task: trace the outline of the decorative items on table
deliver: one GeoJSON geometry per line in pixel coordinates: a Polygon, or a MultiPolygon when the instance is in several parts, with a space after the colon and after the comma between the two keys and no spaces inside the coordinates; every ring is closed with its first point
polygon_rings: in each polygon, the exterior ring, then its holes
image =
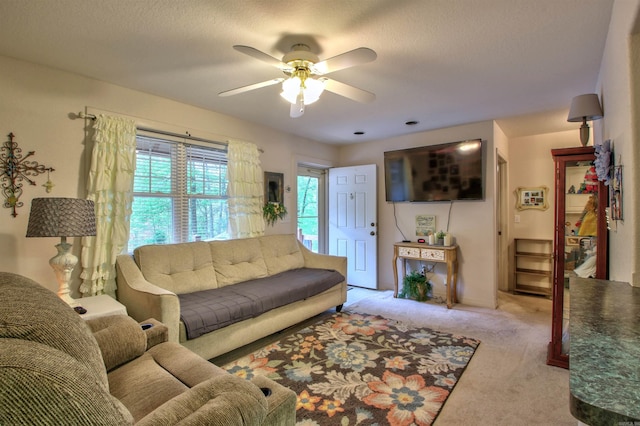
{"type": "Polygon", "coordinates": [[[285,206],[281,203],[273,202],[267,202],[263,208],[263,216],[268,225],[273,226],[279,219],[283,219],[287,215],[287,211],[285,206]]]}
{"type": "Polygon", "coordinates": [[[71,306],[76,306],[76,301],[70,296],[69,283],[71,274],[78,260],[76,256],[71,253],[72,244],[66,242],[67,237],[96,236],[96,226],[94,202],[90,200],[67,198],[34,198],[32,202],[26,237],[61,237],[61,242],[55,246],[59,253],[48,261],[55,272],[59,287],[58,296],[71,306]]]}
{"type": "Polygon", "coordinates": [[[51,181],[49,175],[54,169],[37,163],[36,161],[28,161],[27,159],[35,154],[35,151],[30,151],[25,155],[22,154],[22,150],[14,140],[14,133],[8,133],[9,140],[5,141],[1,149],[0,160],[0,174],[2,182],[2,192],[5,199],[4,207],[12,209],[12,216],[16,218],[17,214],[16,209],[23,206],[20,198],[23,192],[23,180],[34,186],[37,184],[30,177],[48,172],[48,180],[44,185],[47,193],[51,192],[54,185],[51,181]]]}

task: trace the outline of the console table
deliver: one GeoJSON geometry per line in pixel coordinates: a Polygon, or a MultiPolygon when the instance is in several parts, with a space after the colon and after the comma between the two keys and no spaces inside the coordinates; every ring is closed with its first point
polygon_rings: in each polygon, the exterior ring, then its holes
{"type": "Polygon", "coordinates": [[[437,263],[447,263],[446,295],[447,308],[450,309],[453,303],[457,303],[457,274],[458,270],[457,255],[457,245],[448,246],[430,245],[426,245],[423,243],[411,243],[399,242],[394,244],[394,251],[393,264],[395,288],[394,297],[398,296],[398,274],[397,261],[399,257],[402,261],[402,276],[406,276],[406,260],[418,260],[437,263]]]}

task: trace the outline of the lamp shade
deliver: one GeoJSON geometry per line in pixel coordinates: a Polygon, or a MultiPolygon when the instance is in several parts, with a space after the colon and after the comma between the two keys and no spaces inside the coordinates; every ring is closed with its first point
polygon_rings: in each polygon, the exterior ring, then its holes
{"type": "Polygon", "coordinates": [[[572,99],[571,105],[567,121],[570,122],[581,122],[585,120],[595,120],[603,118],[603,114],[597,94],[586,94],[577,96],[572,99]]]}
{"type": "Polygon", "coordinates": [[[90,200],[69,198],[35,198],[32,201],[26,237],[61,237],[92,236],[96,235],[96,226],[94,202],[90,200]]]}

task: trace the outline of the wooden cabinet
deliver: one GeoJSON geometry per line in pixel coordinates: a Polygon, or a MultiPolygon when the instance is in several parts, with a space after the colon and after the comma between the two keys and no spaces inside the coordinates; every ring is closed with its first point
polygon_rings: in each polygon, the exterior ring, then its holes
{"type": "Polygon", "coordinates": [[[607,190],[603,183],[595,179],[594,159],[595,161],[594,147],[577,147],[551,150],[555,166],[555,209],[554,216],[553,285],[552,293],[553,301],[551,340],[548,347],[547,364],[567,368],[569,363],[569,319],[570,277],[607,279],[607,227],[606,220],[607,190]]]}
{"type": "Polygon", "coordinates": [[[550,297],[552,292],[552,275],[553,241],[545,239],[532,239],[516,238],[514,241],[514,291],[516,292],[540,295],[550,297]]]}

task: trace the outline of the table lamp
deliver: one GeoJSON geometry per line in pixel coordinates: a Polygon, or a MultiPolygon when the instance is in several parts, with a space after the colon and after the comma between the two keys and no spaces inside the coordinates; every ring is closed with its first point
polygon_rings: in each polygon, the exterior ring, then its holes
{"type": "Polygon", "coordinates": [[[94,202],[90,200],[69,198],[36,198],[32,201],[26,237],[61,237],[61,242],[55,246],[59,253],[48,261],[55,272],[59,287],[57,295],[72,307],[76,306],[76,301],[70,296],[69,283],[71,274],[78,261],[77,257],[71,253],[72,244],[66,242],[67,237],[90,236],[96,236],[96,227],[94,202]]]}

